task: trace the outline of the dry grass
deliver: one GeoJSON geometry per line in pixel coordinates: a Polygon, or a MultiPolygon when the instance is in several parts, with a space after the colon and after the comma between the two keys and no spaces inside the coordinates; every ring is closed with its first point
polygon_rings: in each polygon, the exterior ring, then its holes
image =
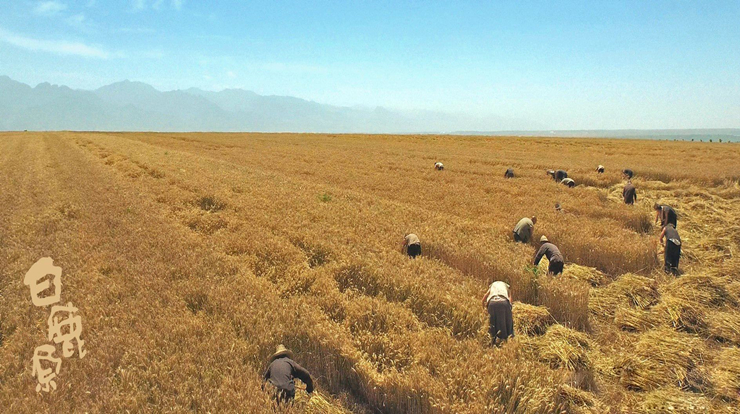
{"type": "Polygon", "coordinates": [[[7,412],[270,412],[275,407],[259,387],[266,360],[277,343],[285,343],[316,378],[317,394],[310,399],[300,393],[295,405],[280,412],[496,413],[637,412],[731,410],[737,402],[740,380],[737,359],[740,290],[737,228],[740,223],[739,148],[734,145],[630,141],[515,138],[254,134],[111,134],[73,133],[0,133],[0,403],[7,412]],[[45,341],[44,312],[31,306],[21,275],[42,256],[52,256],[64,270],[63,299],[80,307],[88,356],[64,361],[55,393],[39,396],[29,372],[32,349],[45,341]],[[659,200],[677,207],[685,254],[681,260],[682,276],[676,279],[662,274],[650,206],[659,200]],[[491,348],[480,297],[494,279],[512,284],[516,337],[499,348],[491,348]],[[554,278],[528,266],[537,246],[512,243],[510,230],[522,216],[538,215],[534,239],[545,233],[562,250],[567,262],[563,275],[554,278]],[[622,205],[619,171],[624,165],[635,170],[640,202],[634,206],[622,205]],[[543,176],[553,155],[580,185],[570,190],[543,176]],[[423,258],[410,260],[398,251],[403,233],[414,232],[422,238],[423,258]],[[446,169],[441,175],[429,169],[430,161],[444,158],[446,169]],[[504,180],[500,174],[506,166],[517,169],[517,180],[504,180]],[[607,174],[595,175],[596,164],[607,165],[607,174]]]}

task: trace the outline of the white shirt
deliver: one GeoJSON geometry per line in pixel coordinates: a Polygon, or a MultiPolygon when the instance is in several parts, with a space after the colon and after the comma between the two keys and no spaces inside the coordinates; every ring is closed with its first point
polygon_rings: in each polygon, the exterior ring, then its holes
{"type": "Polygon", "coordinates": [[[489,288],[489,293],[485,302],[489,302],[494,296],[501,296],[508,299],[509,295],[509,285],[504,282],[500,281],[494,281],[489,288]]]}

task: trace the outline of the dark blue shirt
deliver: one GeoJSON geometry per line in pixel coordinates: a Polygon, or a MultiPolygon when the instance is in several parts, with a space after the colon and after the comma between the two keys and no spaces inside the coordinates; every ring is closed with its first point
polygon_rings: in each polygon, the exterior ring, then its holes
{"type": "Polygon", "coordinates": [[[294,378],[298,378],[306,384],[306,391],[310,394],[313,390],[313,385],[312,380],[308,371],[290,358],[284,357],[277,357],[268,367],[264,375],[264,380],[268,381],[279,389],[289,392],[294,394],[295,388],[294,378]]]}

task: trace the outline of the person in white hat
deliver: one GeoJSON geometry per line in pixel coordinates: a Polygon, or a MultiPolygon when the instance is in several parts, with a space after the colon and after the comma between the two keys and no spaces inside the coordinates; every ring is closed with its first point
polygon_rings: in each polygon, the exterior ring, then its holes
{"type": "Polygon", "coordinates": [[[401,249],[402,253],[404,249],[410,258],[414,259],[421,254],[421,246],[419,237],[413,233],[409,233],[404,236],[404,240],[401,249]]]}
{"type": "Polygon", "coordinates": [[[563,256],[557,247],[547,239],[547,237],[543,235],[540,240],[541,246],[534,258],[533,261],[534,266],[537,266],[541,260],[543,256],[548,258],[549,263],[548,270],[548,274],[555,275],[561,274],[563,270],[564,262],[563,256]]]}
{"type": "Polygon", "coordinates": [[[439,162],[436,162],[435,165],[435,169],[439,171],[443,170],[444,168],[444,167],[443,163],[439,162]]]}
{"type": "Polygon", "coordinates": [[[573,188],[576,185],[574,180],[570,178],[563,178],[565,179],[561,180],[561,184],[563,184],[569,187],[569,188],[573,188]]]}
{"type": "Polygon", "coordinates": [[[602,165],[598,165],[596,170],[598,174],[603,174],[605,170],[605,167],[602,165]]]}
{"type": "Polygon", "coordinates": [[[294,378],[298,378],[306,384],[306,390],[309,394],[313,392],[314,388],[313,382],[309,372],[293,360],[293,353],[283,345],[281,344],[276,347],[276,352],[270,356],[270,363],[263,377],[262,389],[265,389],[265,384],[269,384],[268,387],[269,391],[273,393],[278,404],[283,402],[288,403],[292,401],[295,396],[295,387],[294,378]]]}
{"type": "Polygon", "coordinates": [[[510,286],[506,283],[502,281],[494,281],[490,286],[483,298],[483,306],[487,309],[489,316],[489,333],[494,346],[498,345],[510,337],[514,337],[514,333],[511,298],[510,286]]]}

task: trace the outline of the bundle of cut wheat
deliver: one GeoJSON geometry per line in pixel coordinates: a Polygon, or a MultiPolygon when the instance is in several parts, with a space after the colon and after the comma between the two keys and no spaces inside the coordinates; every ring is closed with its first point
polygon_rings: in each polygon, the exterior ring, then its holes
{"type": "Polygon", "coordinates": [[[548,326],[552,325],[555,321],[548,310],[543,306],[536,306],[515,301],[513,309],[514,329],[517,334],[531,335],[541,335],[545,333],[548,326]]]}
{"type": "Polygon", "coordinates": [[[708,311],[728,305],[735,305],[735,300],[726,288],[721,278],[701,275],[688,275],[675,280],[670,283],[662,289],[662,300],[654,309],[658,314],[660,318],[665,320],[674,327],[693,332],[705,332],[708,327],[708,311]]]}
{"type": "Polygon", "coordinates": [[[664,295],[669,295],[706,306],[717,307],[727,304],[732,305],[737,305],[733,295],[727,290],[727,281],[720,277],[701,275],[687,275],[676,279],[667,285],[661,292],[664,295]]]}
{"type": "Polygon", "coordinates": [[[740,401],[740,348],[733,347],[724,349],[719,355],[715,367],[711,373],[711,380],[715,394],[723,398],[730,400],[740,401]]]}
{"type": "Polygon", "coordinates": [[[652,330],[642,335],[633,348],[626,352],[619,366],[621,373],[620,383],[628,389],[645,390],[653,390],[671,384],[688,389],[700,388],[704,382],[701,374],[696,368],[703,365],[705,352],[703,342],[694,336],[665,327],[652,330]]]}
{"type": "Polygon", "coordinates": [[[603,316],[612,316],[617,308],[621,306],[631,306],[643,309],[648,308],[657,302],[659,295],[655,281],[645,277],[632,274],[626,274],[621,276],[609,285],[603,288],[593,289],[591,295],[589,303],[589,308],[592,313],[603,316]]]}
{"type": "Polygon", "coordinates": [[[595,268],[583,266],[575,264],[569,264],[564,267],[563,274],[576,279],[589,283],[591,286],[596,287],[601,286],[608,282],[609,277],[602,272],[595,268]]]}
{"type": "Polygon", "coordinates": [[[553,325],[547,331],[534,345],[540,360],[549,363],[551,367],[558,368],[560,367],[574,370],[578,368],[586,368],[590,367],[590,362],[586,351],[590,348],[589,338],[586,334],[567,328],[561,325],[553,325]]]}
{"type": "Polygon", "coordinates": [[[718,340],[733,343],[736,345],[740,345],[740,313],[736,310],[729,311],[723,311],[713,312],[708,318],[708,332],[711,337],[718,340]]]}
{"type": "Polygon", "coordinates": [[[558,388],[560,398],[567,402],[569,406],[569,412],[579,413],[600,413],[607,412],[608,408],[591,393],[568,385],[563,385],[558,388]]]}
{"type": "Polygon", "coordinates": [[[650,392],[646,394],[644,399],[639,406],[639,411],[645,413],[678,413],[693,414],[699,412],[710,412],[712,407],[710,402],[704,397],[699,394],[682,391],[675,388],[671,387],[650,392]]]}
{"type": "Polygon", "coordinates": [[[325,397],[321,392],[316,391],[309,395],[304,392],[298,391],[293,406],[301,412],[308,414],[348,414],[349,412],[338,404],[332,403],[331,397],[325,397]]]}
{"type": "Polygon", "coordinates": [[[614,322],[620,329],[629,331],[644,332],[657,326],[656,316],[651,312],[633,308],[631,307],[619,307],[615,312],[614,322]]]}

